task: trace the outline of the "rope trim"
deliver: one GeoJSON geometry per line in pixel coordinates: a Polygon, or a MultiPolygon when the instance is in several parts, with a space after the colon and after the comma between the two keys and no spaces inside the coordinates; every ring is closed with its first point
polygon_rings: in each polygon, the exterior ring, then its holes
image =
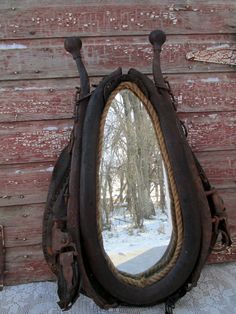
{"type": "Polygon", "coordinates": [[[171,198],[171,209],[173,230],[171,242],[168,248],[168,252],[164,255],[162,259],[146,271],[138,274],[133,275],[119,270],[116,268],[104,249],[102,234],[101,214],[98,208],[100,197],[99,175],[99,171],[96,172],[96,200],[97,207],[96,209],[98,233],[98,237],[100,245],[106,259],[108,266],[116,277],[123,283],[136,286],[141,288],[155,283],[164,277],[174,266],[180,254],[183,241],[183,227],[182,214],[178,194],[172,169],[167,151],[158,116],[152,104],[142,92],[135,83],[129,82],[122,82],[110,95],[103,111],[100,123],[98,148],[97,171],[100,165],[103,142],[104,126],[108,111],[113,100],[117,93],[122,90],[127,89],[134,93],[143,103],[152,121],[160,148],[161,153],[168,176],[171,198]]]}

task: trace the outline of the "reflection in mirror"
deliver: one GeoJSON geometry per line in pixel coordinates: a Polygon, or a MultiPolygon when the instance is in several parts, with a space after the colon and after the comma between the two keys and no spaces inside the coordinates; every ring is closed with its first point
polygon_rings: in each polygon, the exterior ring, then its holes
{"type": "Polygon", "coordinates": [[[122,89],[111,101],[105,121],[99,173],[99,211],[104,250],[118,270],[133,274],[144,272],[159,261],[165,252],[170,241],[172,230],[170,195],[167,176],[154,128],[153,124],[145,107],[138,97],[130,89],[122,89]]]}

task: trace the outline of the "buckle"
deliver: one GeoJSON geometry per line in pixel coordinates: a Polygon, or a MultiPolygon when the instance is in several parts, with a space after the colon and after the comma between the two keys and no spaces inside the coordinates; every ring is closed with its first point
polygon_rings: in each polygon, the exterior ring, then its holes
{"type": "Polygon", "coordinates": [[[213,235],[212,239],[211,250],[215,252],[220,252],[226,249],[226,247],[230,246],[232,243],[230,236],[229,227],[228,225],[227,216],[224,203],[220,196],[215,188],[211,188],[210,190],[205,192],[211,206],[212,222],[212,227],[213,227],[212,231],[213,235]],[[220,234],[222,238],[221,241],[221,247],[217,248],[214,248],[216,243],[219,236],[220,234]]]}
{"type": "Polygon", "coordinates": [[[214,216],[212,219],[213,227],[213,231],[216,236],[214,242],[215,242],[213,246],[211,246],[211,250],[215,252],[220,252],[224,251],[227,247],[231,245],[232,243],[228,229],[227,216],[214,216]],[[215,245],[217,241],[217,239],[220,234],[221,234],[222,237],[221,242],[221,247],[216,247],[215,249],[215,245]]]}

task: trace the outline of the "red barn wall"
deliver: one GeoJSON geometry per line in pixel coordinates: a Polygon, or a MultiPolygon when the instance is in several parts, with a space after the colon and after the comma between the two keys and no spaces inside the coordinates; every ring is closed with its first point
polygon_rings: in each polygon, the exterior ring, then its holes
{"type": "Polygon", "coordinates": [[[235,96],[236,78],[233,66],[187,60],[186,53],[193,51],[216,47],[220,45],[233,49],[235,28],[233,16],[235,1],[183,1],[155,0],[137,1],[131,0],[121,1],[45,0],[37,1],[29,0],[15,1],[1,0],[0,5],[0,120],[0,222],[5,228],[6,260],[6,284],[52,279],[52,275],[44,261],[41,245],[42,218],[47,191],[53,165],[60,152],[69,140],[72,122],[74,87],[79,84],[76,67],[62,47],[65,36],[78,35],[83,39],[83,56],[89,73],[94,83],[121,64],[125,70],[133,66],[147,74],[151,74],[152,50],[147,37],[150,31],[157,28],[163,29],[169,35],[162,54],[162,67],[171,84],[178,103],[178,114],[187,126],[189,134],[188,140],[204,168],[211,182],[220,192],[228,209],[229,221],[234,241],[233,247],[225,252],[212,255],[210,260],[216,262],[236,260],[236,105],[235,96]]]}

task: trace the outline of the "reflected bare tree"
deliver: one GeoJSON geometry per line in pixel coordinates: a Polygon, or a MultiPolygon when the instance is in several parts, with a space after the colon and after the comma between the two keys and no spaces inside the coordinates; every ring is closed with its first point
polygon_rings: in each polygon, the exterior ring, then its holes
{"type": "Polygon", "coordinates": [[[116,95],[112,102],[107,115],[104,128],[102,154],[99,171],[100,199],[99,203],[103,228],[110,230],[111,226],[111,218],[122,209],[125,217],[127,214],[132,220],[132,226],[135,228],[142,228],[144,224],[145,219],[150,219],[159,212],[166,213],[168,205],[166,199],[166,185],[164,174],[164,166],[153,124],[144,105],[130,90],[124,89],[116,95]]]}

